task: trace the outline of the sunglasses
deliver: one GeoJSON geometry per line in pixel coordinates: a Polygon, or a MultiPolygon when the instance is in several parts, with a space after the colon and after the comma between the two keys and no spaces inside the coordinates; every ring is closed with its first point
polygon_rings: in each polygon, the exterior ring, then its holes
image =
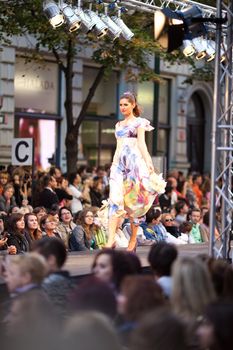
{"type": "Polygon", "coordinates": [[[165,222],[173,222],[175,220],[173,219],[165,219],[165,222]]]}

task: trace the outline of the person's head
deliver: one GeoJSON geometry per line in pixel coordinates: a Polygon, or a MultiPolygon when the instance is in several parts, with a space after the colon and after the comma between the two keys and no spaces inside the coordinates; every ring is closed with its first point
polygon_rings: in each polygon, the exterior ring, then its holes
{"type": "Polygon", "coordinates": [[[171,300],[174,311],[186,318],[193,320],[202,315],[206,306],[208,304],[216,299],[216,296],[209,272],[205,263],[203,263],[200,259],[187,257],[182,257],[177,259],[173,266],[172,273],[173,280],[173,284],[171,300]]]}
{"type": "Polygon", "coordinates": [[[83,226],[87,226],[89,227],[93,225],[94,223],[94,215],[91,209],[89,208],[87,208],[83,210],[79,213],[78,219],[78,223],[83,226]]]}
{"type": "Polygon", "coordinates": [[[151,247],[150,250],[148,257],[148,260],[153,271],[158,277],[163,276],[170,276],[171,274],[171,270],[172,266],[176,259],[178,255],[178,253],[177,249],[174,245],[164,242],[158,242],[151,247]]]}
{"type": "Polygon", "coordinates": [[[13,185],[9,184],[8,184],[4,186],[3,190],[3,194],[6,199],[11,199],[13,197],[14,193],[14,189],[13,185]]]}
{"type": "Polygon", "coordinates": [[[138,106],[136,97],[132,92],[128,91],[129,92],[125,92],[120,98],[120,103],[119,101],[120,108],[120,112],[121,112],[123,116],[129,116],[133,114],[135,117],[139,117],[141,114],[141,108],[138,106]]]}
{"type": "Polygon", "coordinates": [[[202,220],[203,224],[204,224],[209,227],[209,218],[210,214],[208,210],[204,215],[202,220]]]}
{"type": "Polygon", "coordinates": [[[1,235],[4,231],[5,230],[5,226],[6,216],[2,214],[0,214],[0,233],[1,235]]]}
{"type": "Polygon", "coordinates": [[[183,200],[178,201],[175,205],[175,209],[177,214],[187,214],[189,209],[187,203],[183,200]]]}
{"type": "Polygon", "coordinates": [[[5,171],[1,171],[0,174],[0,185],[4,187],[7,183],[9,178],[9,174],[5,171]]]}
{"type": "Polygon", "coordinates": [[[22,255],[8,256],[5,262],[5,279],[9,292],[14,292],[18,288],[31,284],[40,285],[46,273],[46,265],[45,261],[43,257],[36,253],[26,253],[22,255]]]}
{"type": "Polygon", "coordinates": [[[38,207],[37,207],[33,209],[33,213],[36,214],[38,221],[39,224],[41,219],[44,215],[48,214],[47,213],[46,209],[42,206],[38,207]]]}
{"type": "Polygon", "coordinates": [[[25,229],[31,232],[36,231],[34,230],[38,229],[38,220],[36,214],[32,213],[28,213],[24,215],[25,227],[25,229]]]}
{"type": "Polygon", "coordinates": [[[179,227],[180,234],[181,233],[189,234],[191,232],[192,228],[192,223],[187,221],[186,221],[182,223],[181,223],[179,227]]]}
{"type": "Polygon", "coordinates": [[[137,328],[132,333],[130,337],[130,349],[133,350],[176,350],[187,350],[186,338],[186,329],[185,325],[178,316],[173,313],[169,308],[162,307],[156,310],[154,310],[145,315],[140,321],[137,328]]]}
{"type": "Polygon", "coordinates": [[[176,190],[177,186],[177,179],[173,176],[169,176],[167,180],[168,182],[171,186],[173,190],[176,190]]]}
{"type": "Polygon", "coordinates": [[[44,188],[48,187],[52,189],[55,189],[57,186],[57,182],[55,177],[47,174],[47,176],[46,174],[43,178],[43,186],[44,188]]]}
{"type": "Polygon", "coordinates": [[[61,269],[65,263],[67,257],[67,253],[66,248],[62,240],[58,238],[54,237],[45,237],[40,240],[37,241],[34,245],[33,250],[42,255],[46,260],[48,268],[48,271],[51,272],[56,271],[61,269]]]}
{"type": "Polygon", "coordinates": [[[68,225],[72,220],[73,219],[71,210],[68,208],[64,206],[59,209],[59,220],[65,224],[68,225]]]}
{"type": "Polygon", "coordinates": [[[160,223],[161,219],[161,212],[160,210],[153,207],[151,208],[150,208],[146,214],[146,221],[149,225],[150,224],[156,225],[160,223]]]}
{"type": "Polygon", "coordinates": [[[82,349],[83,350],[93,350],[91,349],[100,350],[121,350],[118,338],[112,324],[106,316],[100,313],[96,312],[87,312],[85,313],[77,314],[69,319],[65,326],[64,333],[64,342],[65,346],[70,350],[82,349]]]}
{"type": "Polygon", "coordinates": [[[40,225],[42,230],[46,232],[48,231],[52,231],[51,232],[55,230],[57,226],[57,222],[56,218],[53,215],[47,214],[43,216],[40,221],[40,225]]]}
{"type": "Polygon", "coordinates": [[[120,293],[117,298],[118,302],[118,313],[123,315],[126,320],[131,321],[137,321],[147,312],[160,306],[164,305],[165,301],[163,293],[161,288],[154,280],[151,276],[136,275],[134,276],[126,276],[123,281],[120,288],[120,293]]]}
{"type": "Polygon", "coordinates": [[[193,184],[196,184],[200,186],[202,183],[202,178],[201,174],[197,173],[198,174],[194,174],[192,177],[193,184]]]}
{"type": "Polygon", "coordinates": [[[69,175],[69,183],[72,185],[77,186],[81,183],[81,179],[80,175],[76,172],[72,173],[69,175]]]}
{"type": "Polygon", "coordinates": [[[93,276],[87,277],[80,282],[72,294],[71,301],[71,309],[75,312],[97,311],[102,313],[106,315],[112,319],[116,316],[117,309],[116,300],[115,294],[113,289],[110,285],[103,281],[93,276]]]}
{"type": "Polygon", "coordinates": [[[216,293],[221,300],[228,300],[233,301],[233,271],[232,266],[228,262],[224,260],[218,259],[219,260],[214,260],[210,261],[209,266],[211,277],[216,293]]]}
{"type": "Polygon", "coordinates": [[[54,179],[58,179],[61,178],[62,174],[61,169],[55,166],[54,166],[50,168],[49,172],[50,176],[54,176],[56,178],[54,179]]]}
{"type": "Polygon", "coordinates": [[[118,289],[124,277],[128,275],[137,274],[138,272],[138,268],[131,258],[128,253],[122,251],[118,251],[110,249],[105,249],[96,254],[92,267],[92,271],[94,276],[107,283],[112,284],[118,289]]]}
{"type": "Polygon", "coordinates": [[[200,209],[196,208],[194,208],[193,210],[192,208],[190,215],[190,219],[193,224],[197,224],[200,223],[201,217],[201,213],[200,209]]]}
{"type": "Polygon", "coordinates": [[[233,302],[217,302],[209,305],[207,307],[204,314],[204,320],[198,328],[197,332],[200,342],[201,348],[205,349],[214,350],[223,350],[232,348],[233,340],[232,324],[233,324],[233,302]]]}
{"type": "Polygon", "coordinates": [[[10,233],[18,233],[23,232],[24,228],[25,228],[24,215],[21,213],[14,213],[8,218],[7,225],[7,229],[9,232],[10,233]]]}
{"type": "Polygon", "coordinates": [[[163,214],[162,215],[161,220],[162,224],[166,227],[167,226],[174,226],[175,224],[174,218],[172,214],[170,213],[165,213],[163,214]]]}

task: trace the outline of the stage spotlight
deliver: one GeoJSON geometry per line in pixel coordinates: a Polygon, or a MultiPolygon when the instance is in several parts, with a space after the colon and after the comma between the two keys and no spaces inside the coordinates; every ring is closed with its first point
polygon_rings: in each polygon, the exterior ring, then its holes
{"type": "Polygon", "coordinates": [[[95,24],[87,13],[84,12],[81,7],[75,7],[74,10],[75,14],[79,17],[81,21],[80,30],[86,34],[87,34],[92,30],[95,25],[95,24]]]}
{"type": "Polygon", "coordinates": [[[118,39],[122,32],[122,30],[109,16],[105,14],[101,14],[100,17],[101,20],[107,25],[108,29],[107,35],[111,37],[113,40],[118,39]]]}
{"type": "MultiPolygon", "coordinates": [[[[206,29],[203,23],[202,12],[200,8],[196,6],[188,7],[181,11],[173,11],[169,8],[165,8],[160,11],[155,11],[154,16],[154,37],[167,52],[171,52],[174,50],[179,48],[182,44],[186,47],[186,40],[192,40],[197,37],[199,37],[206,34],[206,29]]],[[[188,44],[189,48],[185,52],[187,51],[190,56],[193,51],[188,44]]]]}
{"type": "Polygon", "coordinates": [[[65,20],[69,31],[72,32],[76,31],[80,27],[81,23],[81,21],[80,17],[77,16],[73,8],[69,5],[65,3],[63,3],[62,6],[62,11],[65,17],[65,20]]]}
{"type": "Polygon", "coordinates": [[[50,23],[53,27],[54,28],[56,28],[60,26],[64,23],[64,17],[60,9],[56,3],[52,0],[47,0],[43,2],[43,10],[48,18],[50,23]]]}
{"type": "Polygon", "coordinates": [[[194,47],[196,52],[197,52],[196,57],[197,60],[199,60],[203,59],[206,55],[206,48],[205,41],[203,37],[192,38],[192,43],[194,47]]]}
{"type": "Polygon", "coordinates": [[[94,22],[93,30],[95,34],[96,34],[98,38],[101,38],[106,35],[108,31],[108,27],[107,26],[99,17],[95,12],[89,9],[88,8],[85,12],[90,18],[92,22],[93,24],[94,22]]]}
{"type": "Polygon", "coordinates": [[[206,49],[207,59],[206,57],[207,62],[212,62],[210,61],[214,60],[216,51],[215,48],[215,42],[212,40],[206,40],[206,49]]]}
{"type": "Polygon", "coordinates": [[[194,55],[195,51],[195,49],[193,45],[191,40],[185,39],[187,40],[183,40],[183,53],[186,57],[190,57],[190,56],[194,55]]]}
{"type": "Polygon", "coordinates": [[[121,16],[113,16],[112,19],[115,24],[121,29],[121,33],[119,36],[128,41],[132,39],[134,35],[135,34],[131,31],[120,17],[121,16]]]}

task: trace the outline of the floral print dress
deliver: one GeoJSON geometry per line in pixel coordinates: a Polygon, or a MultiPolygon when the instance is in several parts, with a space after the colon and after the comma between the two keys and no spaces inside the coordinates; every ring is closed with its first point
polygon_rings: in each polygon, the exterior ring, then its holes
{"type": "Polygon", "coordinates": [[[109,217],[113,215],[119,216],[127,215],[132,218],[137,218],[145,215],[152,205],[157,194],[156,190],[151,186],[150,179],[150,175],[146,164],[138,147],[137,134],[138,128],[143,128],[147,131],[150,131],[154,129],[150,124],[150,122],[144,118],[138,117],[126,126],[122,126],[120,122],[117,123],[115,129],[115,134],[117,141],[117,147],[111,168],[110,176],[109,217]]]}

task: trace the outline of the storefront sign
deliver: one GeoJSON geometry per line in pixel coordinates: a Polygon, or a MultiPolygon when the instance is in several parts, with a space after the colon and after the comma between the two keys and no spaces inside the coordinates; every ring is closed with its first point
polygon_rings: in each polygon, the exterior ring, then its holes
{"type": "Polygon", "coordinates": [[[14,138],[12,144],[12,165],[22,166],[31,165],[33,164],[33,139],[31,138],[14,138]]]}

